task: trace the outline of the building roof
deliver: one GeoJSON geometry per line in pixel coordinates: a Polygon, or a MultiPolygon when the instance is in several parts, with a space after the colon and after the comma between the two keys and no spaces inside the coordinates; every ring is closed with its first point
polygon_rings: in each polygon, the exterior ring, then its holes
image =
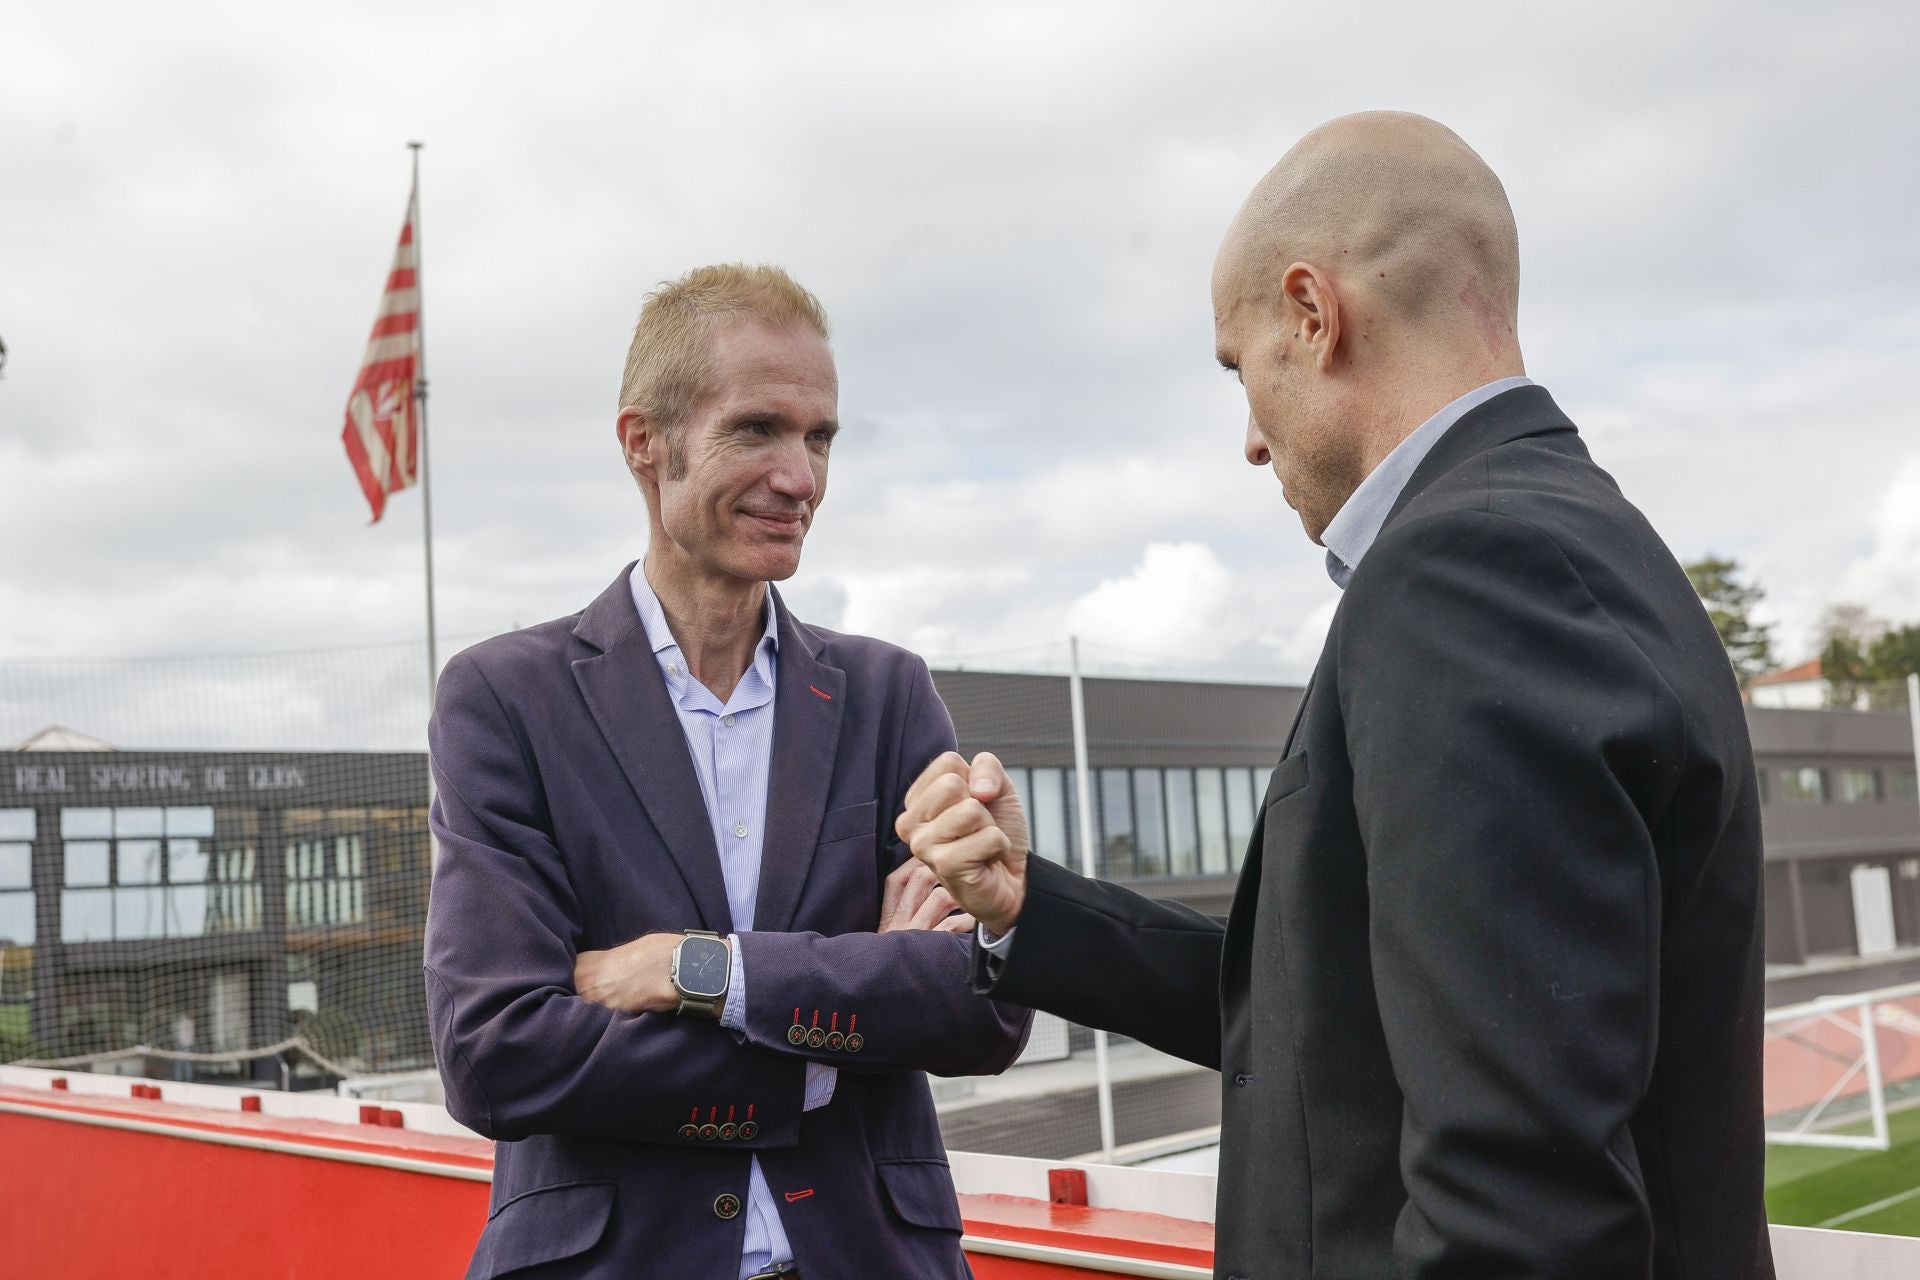
{"type": "Polygon", "coordinates": [[[118,750],[113,745],[102,740],[59,725],[50,725],[11,748],[17,751],[111,751],[118,750]]]}
{"type": "Polygon", "coordinates": [[[1756,677],[1749,682],[1749,686],[1771,685],[1815,681],[1822,679],[1822,664],[1818,657],[1806,662],[1756,677]]]}

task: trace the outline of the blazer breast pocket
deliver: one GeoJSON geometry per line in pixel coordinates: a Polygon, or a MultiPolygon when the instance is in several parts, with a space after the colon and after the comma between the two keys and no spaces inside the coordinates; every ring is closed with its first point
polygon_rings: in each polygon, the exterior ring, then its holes
{"type": "Polygon", "coordinates": [[[1262,809],[1268,808],[1304,788],[1310,780],[1308,753],[1302,750],[1283,758],[1275,768],[1267,791],[1262,803],[1262,809]]]}
{"type": "Polygon", "coordinates": [[[817,842],[819,848],[846,843],[862,838],[871,843],[876,834],[877,803],[875,799],[829,811],[823,817],[817,842]]]}

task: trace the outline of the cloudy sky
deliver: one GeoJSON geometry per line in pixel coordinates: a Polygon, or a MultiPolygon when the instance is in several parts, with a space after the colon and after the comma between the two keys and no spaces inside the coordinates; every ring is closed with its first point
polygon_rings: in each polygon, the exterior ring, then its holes
{"type": "MultiPolygon", "coordinates": [[[[614,447],[612,415],[627,331],[654,282],[710,260],[778,261],[818,292],[832,313],[843,388],[832,488],[789,596],[804,617],[906,643],[936,659],[1039,664],[1077,632],[1111,661],[1305,676],[1337,596],[1273,480],[1239,458],[1244,404],[1212,361],[1207,276],[1220,234],[1246,189],[1308,127],[1371,106],[1424,111],[1457,129],[1503,176],[1521,225],[1526,360],[1680,556],[1733,555],[1765,586],[1783,657],[1801,657],[1822,608],[1844,599],[1896,620],[1920,620],[1920,89],[1920,10],[1909,4],[1384,5],[876,4],[212,5],[7,4],[0,53],[0,475],[0,657],[52,659],[330,649],[394,656],[422,632],[419,495],[401,495],[372,528],[338,440],[342,415],[406,199],[408,138],[424,138],[424,248],[441,632],[462,640],[578,610],[644,547],[644,511],[614,447]]],[[[0,689],[0,741],[85,712],[23,700],[0,689]]]]}

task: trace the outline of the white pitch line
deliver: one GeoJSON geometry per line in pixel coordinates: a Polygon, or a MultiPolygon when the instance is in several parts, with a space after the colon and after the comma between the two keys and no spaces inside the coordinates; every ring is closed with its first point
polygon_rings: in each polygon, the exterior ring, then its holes
{"type": "Polygon", "coordinates": [[[1920,1196],[1920,1186],[1916,1186],[1905,1191],[1828,1219],[1815,1225],[1819,1228],[1832,1228],[1873,1214],[1885,1209],[1920,1196]]]}

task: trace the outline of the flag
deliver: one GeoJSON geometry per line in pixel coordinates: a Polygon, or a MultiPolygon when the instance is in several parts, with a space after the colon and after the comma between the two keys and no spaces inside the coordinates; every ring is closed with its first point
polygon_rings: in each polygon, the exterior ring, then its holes
{"type": "Polygon", "coordinates": [[[418,193],[416,182],[363,360],[346,409],[342,441],[376,523],[381,517],[388,496],[418,482],[419,447],[418,406],[415,394],[420,354],[418,264],[414,238],[418,193]]]}

